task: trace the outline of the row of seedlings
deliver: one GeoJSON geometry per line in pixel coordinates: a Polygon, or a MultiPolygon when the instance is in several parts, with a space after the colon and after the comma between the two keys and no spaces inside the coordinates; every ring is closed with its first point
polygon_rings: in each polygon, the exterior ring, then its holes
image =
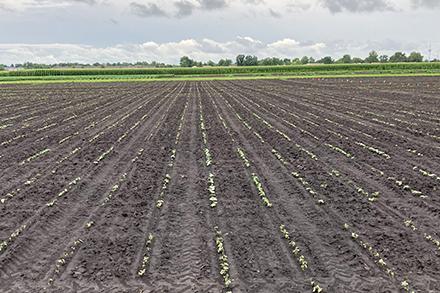
{"type": "MultiPolygon", "coordinates": [[[[203,153],[205,158],[204,162],[208,175],[208,180],[207,188],[209,199],[209,204],[211,209],[216,209],[218,203],[214,171],[212,167],[213,163],[213,157],[209,147],[207,128],[206,122],[204,118],[203,109],[199,88],[196,88],[197,90],[199,117],[199,127],[202,138],[203,146],[203,153]]],[[[231,278],[230,263],[226,249],[224,235],[218,225],[214,225],[213,229],[214,231],[214,238],[216,250],[218,256],[219,272],[222,278],[224,289],[226,293],[233,293],[233,279],[231,278]]]]}
{"type": "MultiPolygon", "coordinates": [[[[188,102],[187,100],[180,116],[179,123],[175,137],[174,141],[174,145],[171,151],[168,162],[165,168],[165,174],[162,180],[162,183],[160,188],[160,192],[155,202],[155,206],[158,210],[162,208],[165,202],[165,197],[170,184],[172,179],[171,174],[175,164],[177,153],[178,146],[180,142],[181,134],[188,106],[188,102]]],[[[143,246],[143,251],[142,256],[139,267],[137,269],[137,275],[141,277],[145,276],[147,272],[151,259],[153,247],[156,237],[151,231],[147,236],[145,242],[143,246]]],[[[158,122],[153,128],[153,132],[144,140],[148,141],[152,138],[152,133],[155,133],[158,131],[160,125],[158,122]]],[[[176,98],[180,95],[184,88],[183,85],[177,93],[176,98]]],[[[167,111],[169,112],[170,106],[167,111]]]]}
{"type": "MultiPolygon", "coordinates": [[[[127,165],[126,170],[119,178],[115,184],[113,184],[109,191],[100,199],[100,204],[96,206],[93,212],[91,213],[82,226],[83,231],[81,233],[82,236],[74,239],[66,248],[61,255],[56,261],[48,282],[49,285],[53,284],[55,279],[61,275],[65,269],[67,265],[73,258],[81,246],[83,246],[87,239],[87,235],[92,232],[95,226],[95,222],[94,217],[98,217],[100,209],[109,204],[110,201],[116,196],[118,191],[122,188],[122,186],[127,180],[127,173],[135,169],[135,163],[140,160],[141,157],[144,153],[145,148],[140,148],[135,154],[134,156],[127,165]]],[[[174,104],[175,98],[170,104],[162,116],[158,119],[157,123],[159,124],[163,122],[171,107],[174,104]]],[[[146,250],[150,251],[154,239],[154,235],[150,234],[146,243],[146,250]]],[[[153,128],[152,133],[157,133],[153,128]]]]}
{"type": "MultiPolygon", "coordinates": [[[[277,150],[272,150],[273,154],[284,164],[288,164],[277,150]]],[[[407,280],[403,280],[402,283],[402,288],[404,288],[404,289],[408,287],[408,282],[407,280]]],[[[373,199],[369,201],[374,201],[378,195],[378,193],[373,193],[370,198],[371,199],[373,199]]],[[[301,175],[297,172],[292,172],[292,174],[294,177],[301,178],[301,175]]],[[[306,186],[308,185],[307,182],[304,182],[304,179],[300,181],[306,186]]],[[[335,173],[339,175],[337,176],[340,176],[338,171],[335,170],[335,173]]],[[[363,191],[361,187],[355,186],[359,189],[361,189],[361,191],[363,191]]],[[[379,263],[383,265],[384,261],[383,260],[379,263]]],[[[319,290],[317,286],[315,290],[319,290]]],[[[349,183],[353,183],[354,185],[354,181],[349,183]]],[[[393,277],[395,276],[391,275],[389,276],[393,277]]],[[[319,203],[324,203],[322,202],[321,202],[319,203]]]]}
{"type": "MultiPolygon", "coordinates": [[[[236,146],[238,156],[242,162],[244,167],[248,172],[250,174],[250,178],[260,197],[262,201],[264,206],[268,208],[272,213],[276,213],[276,209],[272,209],[273,205],[269,199],[267,194],[266,189],[263,185],[260,178],[254,168],[251,161],[247,157],[244,149],[240,146],[238,141],[233,136],[231,128],[227,125],[226,121],[222,115],[221,116],[220,110],[214,101],[214,100],[209,93],[210,98],[211,96],[212,103],[216,111],[217,116],[222,123],[225,131],[228,135],[232,142],[234,142],[236,146]]],[[[309,276],[314,273],[308,270],[308,263],[306,260],[305,256],[301,254],[298,245],[293,241],[289,241],[287,245],[292,251],[292,255],[297,259],[300,266],[301,271],[306,274],[310,277],[310,281],[311,289],[313,293],[319,293],[324,292],[323,289],[315,279],[309,276]]],[[[285,230],[285,225],[281,224],[279,226],[282,232],[286,232],[283,237],[286,239],[291,240],[285,236],[289,234],[285,230]]],[[[245,127],[252,131],[252,127],[248,127],[243,123],[245,127]]]]}

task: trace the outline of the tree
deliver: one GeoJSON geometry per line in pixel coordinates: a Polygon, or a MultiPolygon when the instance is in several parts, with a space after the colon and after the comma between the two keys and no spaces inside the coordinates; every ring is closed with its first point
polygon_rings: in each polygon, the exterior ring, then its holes
{"type": "Polygon", "coordinates": [[[183,67],[191,67],[195,66],[195,64],[194,60],[193,60],[186,56],[182,56],[184,57],[181,57],[180,62],[180,66],[183,67]]]}
{"type": "Polygon", "coordinates": [[[417,52],[411,52],[411,53],[408,57],[408,59],[407,57],[408,62],[423,62],[424,57],[423,56],[421,53],[417,52]]]}
{"type": "Polygon", "coordinates": [[[293,58],[291,61],[292,64],[301,64],[301,60],[298,58],[293,58]]]}
{"type": "Polygon", "coordinates": [[[272,58],[265,58],[261,60],[257,63],[260,65],[265,66],[270,66],[275,65],[274,62],[277,61],[272,58]]]}
{"type": "Polygon", "coordinates": [[[389,58],[389,62],[407,62],[408,60],[405,53],[399,52],[397,52],[389,58]]]}
{"type": "Polygon", "coordinates": [[[326,64],[330,64],[334,63],[334,61],[332,57],[331,56],[328,56],[324,57],[316,62],[326,64]]]}
{"type": "Polygon", "coordinates": [[[365,63],[378,63],[379,61],[378,55],[379,56],[377,52],[373,50],[373,51],[370,52],[368,57],[365,58],[365,63]]]}
{"type": "Polygon", "coordinates": [[[232,60],[228,59],[221,59],[220,61],[219,59],[218,66],[228,66],[232,65],[232,60]]]}
{"type": "Polygon", "coordinates": [[[239,66],[244,66],[245,64],[245,55],[240,54],[240,56],[239,54],[236,58],[236,65],[239,66]]]}
{"type": "Polygon", "coordinates": [[[254,66],[258,65],[258,58],[256,56],[248,55],[247,55],[244,60],[244,66],[254,66]]]}
{"type": "Polygon", "coordinates": [[[359,64],[364,63],[364,60],[361,58],[357,57],[353,57],[352,59],[352,63],[359,64]]]}
{"type": "Polygon", "coordinates": [[[289,59],[288,58],[282,59],[275,57],[270,58],[269,56],[269,58],[265,58],[263,59],[258,61],[258,65],[267,66],[286,65],[292,64],[290,63],[293,62],[289,59]]]}
{"type": "Polygon", "coordinates": [[[338,63],[342,63],[347,64],[352,63],[352,59],[351,55],[345,54],[347,55],[345,55],[336,62],[338,63]]]}
{"type": "Polygon", "coordinates": [[[309,57],[305,56],[301,58],[300,63],[302,64],[306,64],[310,63],[310,61],[309,57]]]}
{"type": "Polygon", "coordinates": [[[212,66],[210,67],[216,66],[215,62],[214,62],[210,60],[205,64],[208,66],[212,66]]]}
{"type": "Polygon", "coordinates": [[[379,56],[379,62],[383,63],[387,63],[389,61],[389,57],[386,55],[383,55],[379,56]]]}
{"type": "Polygon", "coordinates": [[[315,63],[316,62],[314,58],[312,57],[309,58],[309,63],[315,63]]]}

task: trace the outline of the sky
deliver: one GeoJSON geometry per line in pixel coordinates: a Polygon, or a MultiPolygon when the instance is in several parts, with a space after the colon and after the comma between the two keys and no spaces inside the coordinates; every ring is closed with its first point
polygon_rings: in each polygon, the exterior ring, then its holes
{"type": "Polygon", "coordinates": [[[217,61],[221,58],[235,59],[236,54],[251,54],[263,58],[268,57],[293,58],[307,55],[316,58],[327,56],[338,58],[345,54],[365,58],[372,49],[389,56],[396,51],[420,51],[427,58],[440,58],[440,0],[161,0],[0,0],[0,63],[7,64],[29,62],[43,63],[76,62],[81,63],[155,61],[176,64],[183,55],[202,61],[217,61]]]}

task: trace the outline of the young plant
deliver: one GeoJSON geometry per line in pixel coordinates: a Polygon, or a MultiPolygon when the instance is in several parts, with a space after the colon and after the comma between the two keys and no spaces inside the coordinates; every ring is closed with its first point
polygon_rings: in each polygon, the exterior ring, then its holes
{"type": "Polygon", "coordinates": [[[268,207],[272,207],[272,204],[266,194],[259,178],[257,174],[256,173],[252,173],[252,179],[258,191],[259,195],[263,201],[264,205],[268,207]]]}
{"type": "Polygon", "coordinates": [[[241,148],[238,147],[237,150],[238,153],[240,158],[241,158],[245,166],[249,168],[250,167],[250,163],[246,156],[244,152],[241,148]]]}
{"type": "Polygon", "coordinates": [[[151,256],[152,247],[154,239],[155,239],[154,235],[150,233],[148,236],[148,238],[145,245],[145,252],[142,261],[141,265],[138,271],[138,275],[142,277],[143,276],[145,275],[151,256]]]}
{"type": "Polygon", "coordinates": [[[230,267],[227,254],[226,253],[224,245],[224,239],[222,233],[217,226],[214,227],[215,233],[215,239],[216,249],[219,256],[218,258],[219,262],[220,270],[220,275],[222,276],[224,283],[225,288],[230,292],[231,287],[233,281],[230,276],[230,267]]]}
{"type": "Polygon", "coordinates": [[[210,206],[212,208],[216,207],[218,202],[216,195],[216,188],[214,178],[216,177],[211,173],[209,173],[208,181],[208,185],[209,199],[211,203],[210,206]]]}

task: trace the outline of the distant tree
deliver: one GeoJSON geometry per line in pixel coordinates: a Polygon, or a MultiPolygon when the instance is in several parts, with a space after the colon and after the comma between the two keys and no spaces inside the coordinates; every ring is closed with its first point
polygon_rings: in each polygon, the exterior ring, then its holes
{"type": "Polygon", "coordinates": [[[409,63],[410,62],[423,62],[424,57],[423,56],[421,53],[417,52],[411,52],[407,59],[409,63]]]}
{"type": "Polygon", "coordinates": [[[297,58],[293,58],[291,61],[292,64],[301,64],[301,59],[297,58]]]}
{"type": "Polygon", "coordinates": [[[144,61],[139,61],[135,63],[134,66],[149,67],[151,66],[148,62],[144,61]]]}
{"type": "Polygon", "coordinates": [[[0,70],[4,70],[6,67],[6,65],[2,64],[0,64],[0,70]]]}
{"type": "Polygon", "coordinates": [[[285,60],[275,57],[271,59],[274,61],[272,61],[274,65],[284,65],[284,61],[285,60]]]}
{"type": "Polygon", "coordinates": [[[263,59],[262,59],[258,61],[258,65],[265,66],[269,66],[274,65],[273,62],[272,58],[265,58],[263,59]]]}
{"type": "Polygon", "coordinates": [[[334,62],[333,58],[331,56],[328,56],[324,57],[321,59],[317,61],[317,63],[328,64],[333,64],[334,62]]]}
{"type": "Polygon", "coordinates": [[[352,63],[352,59],[351,55],[347,54],[345,55],[341,58],[338,61],[337,59],[337,63],[342,63],[347,64],[352,63]]]}
{"type": "Polygon", "coordinates": [[[315,63],[316,62],[314,58],[312,57],[309,58],[309,63],[315,63]]]}
{"type": "Polygon", "coordinates": [[[267,66],[286,65],[287,65],[291,64],[291,60],[287,58],[283,59],[282,59],[275,57],[270,58],[269,56],[269,58],[265,58],[261,60],[258,61],[258,65],[267,66]]]}
{"type": "Polygon", "coordinates": [[[216,63],[211,60],[209,60],[206,64],[208,66],[212,66],[210,67],[216,66],[216,63]]]}
{"type": "Polygon", "coordinates": [[[401,52],[397,52],[395,53],[389,58],[389,62],[407,62],[408,60],[408,59],[405,53],[401,52]]]}
{"type": "Polygon", "coordinates": [[[380,55],[379,58],[379,62],[383,63],[387,63],[389,61],[389,57],[386,55],[380,55]]]}
{"type": "Polygon", "coordinates": [[[218,66],[231,66],[232,64],[232,60],[228,59],[221,59],[220,61],[219,59],[218,66]]]}
{"type": "Polygon", "coordinates": [[[183,67],[191,67],[196,66],[195,61],[191,59],[187,56],[183,56],[182,58],[181,56],[180,62],[180,66],[183,67]]]}
{"type": "Polygon", "coordinates": [[[26,62],[23,64],[19,66],[22,67],[26,69],[45,69],[54,67],[54,65],[42,64],[34,63],[30,62],[26,62]]]}
{"type": "Polygon", "coordinates": [[[245,55],[240,54],[240,56],[239,54],[236,58],[236,65],[239,66],[245,66],[245,57],[246,59],[245,55]]]}
{"type": "Polygon", "coordinates": [[[373,50],[373,51],[370,52],[368,57],[366,57],[364,61],[366,62],[364,63],[377,63],[379,62],[379,58],[378,58],[379,56],[377,52],[373,50]]]}
{"type": "Polygon", "coordinates": [[[250,55],[247,55],[244,60],[244,66],[254,66],[258,65],[258,57],[250,55]]]}
{"type": "Polygon", "coordinates": [[[352,59],[352,63],[357,64],[365,63],[363,62],[365,61],[361,58],[357,57],[353,57],[352,59]]]}
{"type": "Polygon", "coordinates": [[[309,57],[305,56],[304,56],[300,59],[300,63],[302,64],[306,64],[310,63],[310,61],[309,57]]]}

